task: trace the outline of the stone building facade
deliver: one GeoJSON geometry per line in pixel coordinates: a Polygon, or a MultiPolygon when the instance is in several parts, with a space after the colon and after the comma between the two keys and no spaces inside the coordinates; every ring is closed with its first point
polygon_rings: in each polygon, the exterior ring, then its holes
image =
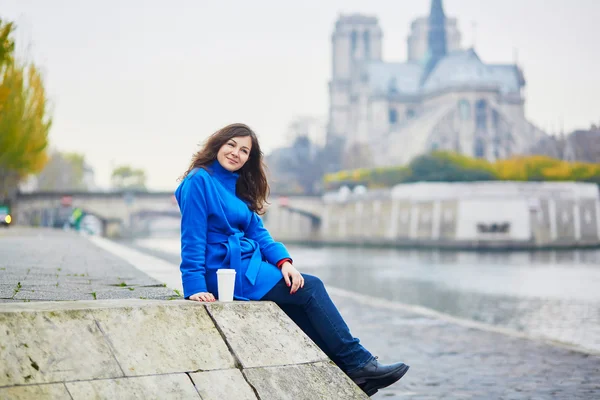
{"type": "Polygon", "coordinates": [[[414,20],[408,40],[408,62],[385,62],[382,53],[383,32],[376,17],[361,15],[344,15],[337,20],[332,37],[332,76],[329,84],[330,102],[327,138],[329,143],[339,143],[344,149],[346,159],[351,161],[344,167],[367,167],[406,164],[414,157],[433,150],[448,150],[471,156],[493,160],[524,152],[547,135],[527,120],[524,111],[525,97],[524,93],[525,81],[522,70],[515,64],[487,64],[481,60],[474,49],[462,49],[456,19],[446,17],[440,0],[432,0],[430,16],[414,20]]]}

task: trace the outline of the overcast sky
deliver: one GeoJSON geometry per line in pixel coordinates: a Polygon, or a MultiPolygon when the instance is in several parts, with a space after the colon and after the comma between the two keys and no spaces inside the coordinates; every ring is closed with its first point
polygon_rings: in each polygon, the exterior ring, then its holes
{"type": "MultiPolygon", "coordinates": [[[[54,110],[54,123],[50,137],[52,146],[61,150],[82,152],[95,170],[97,184],[107,187],[113,165],[128,164],[146,170],[150,188],[169,190],[176,188],[176,179],[185,169],[198,144],[220,127],[231,122],[244,122],[256,129],[265,151],[283,145],[287,126],[293,118],[303,115],[326,116],[328,108],[327,84],[331,74],[331,33],[339,13],[364,13],[377,16],[384,33],[384,60],[405,61],[410,21],[429,12],[430,0],[238,0],[205,1],[201,0],[0,0],[0,18],[14,20],[18,26],[16,37],[21,45],[27,42],[28,56],[41,66],[54,110]]],[[[600,50],[600,0],[444,0],[446,15],[458,18],[463,47],[474,46],[484,62],[513,63],[516,55],[527,80],[526,114],[532,122],[551,132],[589,127],[592,122],[600,123],[600,50]]]]}

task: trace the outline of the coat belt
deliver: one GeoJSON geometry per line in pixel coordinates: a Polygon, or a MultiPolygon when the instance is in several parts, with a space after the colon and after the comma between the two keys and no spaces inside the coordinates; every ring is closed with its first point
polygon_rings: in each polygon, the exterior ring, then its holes
{"type": "Polygon", "coordinates": [[[245,275],[252,285],[255,285],[256,280],[262,261],[262,256],[259,245],[255,242],[245,237],[244,236],[243,232],[240,232],[229,235],[216,232],[208,232],[207,237],[207,243],[212,244],[216,244],[221,243],[225,245],[227,249],[227,253],[224,262],[225,264],[229,259],[230,268],[241,272],[242,260],[242,247],[241,242],[244,241],[253,247],[252,255],[246,271],[245,275]]]}

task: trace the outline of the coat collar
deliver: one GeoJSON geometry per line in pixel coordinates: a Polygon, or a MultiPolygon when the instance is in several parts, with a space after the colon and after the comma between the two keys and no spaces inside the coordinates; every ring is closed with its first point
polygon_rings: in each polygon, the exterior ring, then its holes
{"type": "Polygon", "coordinates": [[[239,173],[226,170],[218,161],[219,160],[215,160],[207,166],[208,171],[228,189],[233,190],[234,194],[235,193],[237,181],[239,177],[239,173]]]}

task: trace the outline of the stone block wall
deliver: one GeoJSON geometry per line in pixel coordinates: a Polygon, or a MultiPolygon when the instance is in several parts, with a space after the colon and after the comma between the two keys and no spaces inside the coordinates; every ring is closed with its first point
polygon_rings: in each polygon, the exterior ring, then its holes
{"type": "Polygon", "coordinates": [[[269,399],[364,399],[369,398],[272,302],[241,302],[204,304],[187,301],[106,300],[100,301],[40,302],[32,303],[0,303],[0,399],[76,399],[153,398],[264,400],[269,399]]]}

